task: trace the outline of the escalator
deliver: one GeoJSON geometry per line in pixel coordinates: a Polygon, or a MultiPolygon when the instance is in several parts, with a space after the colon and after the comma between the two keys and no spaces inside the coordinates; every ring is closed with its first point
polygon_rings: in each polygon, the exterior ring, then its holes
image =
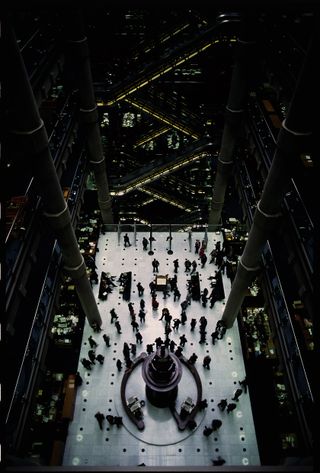
{"type": "Polygon", "coordinates": [[[119,179],[115,179],[110,184],[111,189],[110,194],[112,195],[119,196],[124,195],[153,181],[154,181],[167,174],[178,170],[194,161],[210,156],[211,152],[209,148],[212,144],[209,138],[204,138],[195,142],[189,146],[180,154],[176,153],[166,157],[152,160],[151,162],[144,166],[127,174],[119,179]]]}
{"type": "Polygon", "coordinates": [[[107,105],[110,106],[134,93],[170,72],[175,68],[195,57],[206,50],[214,44],[236,42],[236,35],[224,34],[224,26],[231,23],[236,23],[240,22],[240,16],[237,14],[225,14],[217,17],[214,24],[205,28],[200,28],[187,38],[175,46],[160,53],[149,62],[141,65],[135,71],[125,70],[125,79],[118,84],[110,88],[108,92],[108,96],[107,105]]]}

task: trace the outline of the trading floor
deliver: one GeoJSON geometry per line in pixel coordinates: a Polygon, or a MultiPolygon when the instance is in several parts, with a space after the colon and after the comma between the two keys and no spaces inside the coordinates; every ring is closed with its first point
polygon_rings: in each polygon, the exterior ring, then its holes
{"type": "MultiPolygon", "coordinates": [[[[187,280],[191,278],[184,268],[184,259],[197,260],[201,291],[207,287],[210,295],[210,284],[217,268],[214,263],[210,263],[210,252],[214,249],[216,241],[224,239],[221,233],[208,233],[207,262],[203,269],[194,248],[195,239],[204,240],[204,233],[192,232],[192,240],[183,232],[172,233],[171,245],[173,253],[169,254],[168,233],[155,233],[152,245],[153,256],[142,247],[142,237],[149,238],[149,233],[137,232],[134,243],[134,233],[128,233],[131,246],[124,247],[124,233],[118,238],[118,234],[109,232],[99,237],[96,261],[98,276],[103,271],[115,276],[114,282],[116,286],[105,302],[98,299],[99,284],[94,284],[93,288],[103,322],[101,333],[95,333],[86,320],[84,329],[78,368],[83,381],[77,392],[74,419],[70,424],[63,462],[64,466],[78,465],[95,466],[209,466],[220,457],[225,460],[225,465],[260,465],[259,455],[250,401],[250,387],[240,395],[236,409],[229,413],[220,410],[217,404],[225,397],[230,403],[235,391],[246,375],[237,323],[212,345],[211,336],[223,311],[225,300],[217,301],[211,310],[209,302],[205,308],[201,302],[192,300],[186,311],[187,322],[169,335],[179,346],[179,337],[184,333],[187,339],[182,355],[188,358],[195,352],[198,358],[195,364],[201,379],[204,399],[208,400],[208,408],[198,412],[195,418],[197,425],[193,430],[187,429],[180,431],[169,409],[155,407],[146,399],[145,387],[140,368],[136,368],[127,385],[127,397],[136,396],[145,401],[143,412],[145,427],[141,432],[127,416],[121,402],[120,393],[121,380],[126,369],[122,350],[124,342],[136,343],[135,333],[131,325],[128,303],[123,297],[118,279],[122,272],[132,271],[131,301],[134,305],[140,332],[143,338],[142,344],[137,344],[137,357],[146,350],[146,345],[153,343],[158,336],[164,339],[165,320],[159,321],[163,308],[167,306],[173,318],[180,318],[181,310],[180,304],[187,297],[187,280]],[[181,299],[174,302],[172,293],[165,299],[161,290],[157,294],[159,309],[152,310],[149,284],[155,276],[151,262],[155,258],[160,262],[158,275],[174,275],[174,259],[180,260],[177,276],[181,299]],[[95,363],[91,370],[84,369],[80,359],[88,357],[90,334],[97,343],[96,355],[100,353],[105,357],[103,364],[95,363]],[[101,431],[95,416],[96,411],[123,418],[123,426],[110,425],[106,419],[101,431]],[[199,320],[202,315],[208,320],[206,343],[200,343],[199,322],[192,333],[190,329],[191,317],[199,320]],[[140,298],[136,286],[139,281],[145,289],[143,297],[146,311],[145,323],[141,323],[138,317],[140,298]],[[223,422],[220,428],[208,436],[203,435],[204,426],[210,427],[213,419],[219,419],[223,422]],[[118,333],[110,315],[112,307],[118,315],[122,334],[118,333]],[[210,369],[203,368],[202,360],[208,353],[211,357],[210,369]],[[111,347],[107,347],[103,339],[104,334],[109,334],[111,347]],[[119,358],[122,362],[122,370],[118,371],[115,363],[119,358]]],[[[193,377],[184,369],[178,389],[176,404],[178,412],[186,397],[196,398],[196,390],[193,377]]],[[[226,299],[230,291],[230,280],[223,274],[223,282],[226,299]]]]}

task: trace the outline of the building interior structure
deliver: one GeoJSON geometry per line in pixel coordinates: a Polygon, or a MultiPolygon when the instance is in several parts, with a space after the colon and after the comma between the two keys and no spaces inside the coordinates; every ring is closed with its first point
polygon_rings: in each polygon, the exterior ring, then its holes
{"type": "Polygon", "coordinates": [[[259,8],[249,9],[249,2],[186,2],[182,7],[164,2],[157,12],[147,2],[106,2],[95,0],[80,8],[75,2],[50,1],[46,7],[36,0],[23,7],[11,3],[3,22],[8,94],[3,97],[2,205],[4,318],[1,325],[4,368],[2,379],[3,436],[1,460],[8,471],[141,471],[286,471],[313,471],[318,459],[315,411],[318,382],[316,368],[319,334],[315,296],[319,283],[319,233],[315,192],[319,161],[315,146],[316,73],[313,65],[318,52],[319,14],[316,2],[286,1],[281,9],[272,2],[262,2],[259,8]],[[176,350],[183,334],[188,339],[180,357],[182,373],[174,408],[154,406],[146,389],[139,357],[159,355],[155,338],[176,342],[176,350]],[[259,262],[240,299],[236,291],[249,257],[255,252],[259,262]],[[142,297],[146,303],[145,320],[136,320],[143,341],[139,344],[128,304],[133,303],[137,319],[142,297]],[[90,335],[99,344],[94,351],[105,358],[86,368],[81,361],[88,356],[90,335]],[[94,416],[97,412],[121,417],[123,424],[117,427],[104,420],[101,430],[94,416]],[[225,397],[229,403],[239,387],[242,391],[233,413],[226,412],[217,405],[225,397]],[[161,316],[163,307],[181,323],[168,334],[161,316]],[[134,424],[129,399],[140,401],[139,414],[145,425],[142,431],[134,424]],[[182,406],[190,406],[193,422],[181,428],[182,406]],[[274,197],[280,205],[271,215],[260,207],[274,197]],[[207,436],[203,432],[214,418],[222,421],[221,427],[207,436]],[[137,345],[127,361],[123,354],[124,342],[137,345]],[[208,259],[204,264],[194,249],[197,239],[208,259]],[[285,133],[304,138],[296,150],[285,133]],[[176,275],[181,297],[176,299],[170,281],[176,275]],[[198,262],[194,272],[185,271],[185,259],[198,262]],[[219,320],[227,331],[214,341],[219,320]],[[204,288],[213,293],[221,285],[215,299],[203,297],[204,288]],[[116,312],[121,329],[109,318],[112,308],[116,312]],[[269,221],[276,214],[276,224],[260,223],[257,214],[269,221]],[[225,185],[222,202],[217,197],[222,181],[225,185]],[[204,336],[199,329],[203,316],[207,324],[204,336]],[[205,355],[211,356],[210,370],[203,365],[205,355]],[[254,234],[262,240],[261,248],[254,247],[254,234]],[[189,297],[183,322],[181,304],[189,297]],[[155,282],[156,299],[149,290],[150,281],[155,282]],[[234,299],[239,306],[228,319],[234,299]],[[158,273],[151,264],[156,258],[160,263],[158,273]],[[145,289],[141,296],[136,288],[139,281],[145,289]],[[193,317],[197,320],[195,330],[189,328],[193,317]],[[198,358],[194,364],[188,361],[194,352],[198,358]],[[205,399],[208,405],[200,410],[199,403],[205,399]],[[103,339],[110,335],[110,347],[103,339]]]}

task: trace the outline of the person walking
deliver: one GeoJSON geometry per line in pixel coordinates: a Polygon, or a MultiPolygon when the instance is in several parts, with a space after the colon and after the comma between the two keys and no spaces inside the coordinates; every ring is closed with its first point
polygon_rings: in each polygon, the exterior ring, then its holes
{"type": "Polygon", "coordinates": [[[115,326],[117,330],[118,334],[121,334],[122,333],[121,328],[121,326],[118,320],[115,322],[115,326]]]}
{"type": "Polygon", "coordinates": [[[106,335],[108,334],[103,334],[103,338],[107,347],[108,347],[112,346],[110,344],[110,336],[106,335]]]}
{"type": "Polygon", "coordinates": [[[140,302],[140,309],[143,310],[144,310],[145,306],[145,302],[144,299],[141,299],[140,302]]]}
{"type": "Polygon", "coordinates": [[[120,359],[117,359],[116,364],[116,366],[119,372],[121,371],[122,367],[122,363],[120,359]]]}
{"type": "Polygon", "coordinates": [[[103,425],[105,418],[104,414],[102,414],[99,410],[95,415],[94,417],[97,419],[100,429],[101,430],[103,430],[103,425]]]}
{"type": "Polygon", "coordinates": [[[91,363],[94,364],[95,364],[95,358],[96,358],[94,350],[93,351],[92,349],[88,351],[88,357],[91,363]]]}
{"type": "Polygon", "coordinates": [[[174,303],[176,300],[180,300],[181,294],[178,288],[176,287],[174,290],[174,303]]]}
{"type": "Polygon", "coordinates": [[[232,396],[232,400],[237,401],[238,401],[240,396],[243,392],[244,391],[240,388],[238,388],[235,392],[233,398],[232,396]]]}
{"type": "Polygon", "coordinates": [[[104,356],[102,354],[98,354],[96,357],[96,359],[100,364],[101,366],[104,362],[104,356]]]}
{"type": "Polygon", "coordinates": [[[216,329],[215,331],[211,333],[212,343],[214,345],[216,340],[218,339],[218,333],[216,329]]]}
{"type": "Polygon", "coordinates": [[[176,259],[173,261],[174,267],[174,273],[177,273],[178,271],[179,266],[179,262],[178,259],[176,259]]]}
{"type": "Polygon", "coordinates": [[[140,332],[138,330],[135,335],[137,343],[142,344],[143,337],[142,336],[140,332]]]}
{"type": "Polygon", "coordinates": [[[113,320],[117,320],[118,318],[117,314],[116,313],[114,308],[113,307],[110,311],[111,317],[111,324],[115,321],[113,320]]]}
{"type": "Polygon", "coordinates": [[[91,348],[94,348],[98,346],[97,342],[92,338],[92,336],[91,334],[88,338],[89,343],[91,348]]]}
{"type": "Polygon", "coordinates": [[[205,268],[204,267],[207,261],[207,257],[205,253],[201,256],[200,261],[201,259],[201,268],[205,268]]]}
{"type": "Polygon", "coordinates": [[[187,259],[186,258],[184,263],[185,267],[185,272],[190,272],[191,266],[191,262],[187,259]]]}
{"type": "Polygon", "coordinates": [[[196,272],[197,266],[197,262],[195,260],[191,263],[192,267],[192,270],[190,274],[194,274],[192,273],[196,272]]]}
{"type": "Polygon", "coordinates": [[[133,356],[137,355],[136,354],[137,348],[136,344],[130,343],[131,348],[130,351],[133,356]]]}
{"type": "Polygon", "coordinates": [[[82,364],[86,369],[91,370],[91,366],[93,364],[88,360],[84,358],[83,358],[80,360],[82,364]]]}
{"type": "Polygon", "coordinates": [[[139,324],[134,320],[132,320],[131,324],[133,331],[138,331],[139,329],[139,324]]]}
{"type": "Polygon", "coordinates": [[[122,349],[124,357],[126,359],[130,357],[130,350],[129,346],[127,342],[124,342],[123,347],[123,351],[122,349]]]}

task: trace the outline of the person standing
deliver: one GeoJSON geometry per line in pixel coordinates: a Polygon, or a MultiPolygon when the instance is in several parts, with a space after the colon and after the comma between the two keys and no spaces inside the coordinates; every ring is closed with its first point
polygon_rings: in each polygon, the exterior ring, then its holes
{"type": "Polygon", "coordinates": [[[183,348],[185,345],[186,342],[187,344],[187,340],[184,334],[181,336],[180,337],[180,344],[183,348]]]}
{"type": "Polygon", "coordinates": [[[158,260],[155,257],[152,262],[153,270],[153,272],[159,272],[159,264],[160,264],[158,260]]]}
{"type": "Polygon", "coordinates": [[[239,381],[240,386],[243,388],[245,393],[247,393],[247,389],[248,383],[247,378],[246,376],[243,380],[239,381]]]}
{"type": "Polygon", "coordinates": [[[210,367],[211,357],[208,355],[206,355],[203,360],[203,367],[209,369],[210,369],[210,367]]]}
{"type": "Polygon", "coordinates": [[[142,243],[143,247],[143,250],[147,250],[149,242],[148,241],[146,237],[143,237],[142,243]]]}
{"type": "Polygon", "coordinates": [[[205,426],[203,431],[203,435],[207,437],[208,437],[212,434],[213,430],[211,427],[209,427],[205,426]]]}
{"type": "Polygon", "coordinates": [[[174,273],[177,273],[178,271],[179,266],[179,262],[178,259],[176,259],[173,261],[174,267],[174,273]]]}
{"type": "Polygon", "coordinates": [[[130,246],[131,246],[131,245],[127,232],[124,236],[124,245],[125,247],[130,246]]]}
{"type": "Polygon", "coordinates": [[[211,425],[211,426],[213,430],[214,431],[218,430],[221,426],[222,425],[222,421],[219,419],[213,419],[211,425]]]}
{"type": "Polygon", "coordinates": [[[195,318],[192,318],[190,323],[191,331],[194,331],[197,321],[195,318]]]}
{"type": "Polygon", "coordinates": [[[142,310],[140,310],[138,315],[140,320],[140,323],[144,323],[145,321],[145,315],[146,315],[144,311],[142,310]]]}
{"type": "Polygon", "coordinates": [[[217,404],[221,411],[224,411],[228,404],[227,399],[221,399],[219,403],[217,404]]]}
{"type": "Polygon", "coordinates": [[[234,403],[229,403],[227,406],[227,413],[229,413],[235,409],[236,409],[237,405],[234,403]]]}
{"type": "Polygon", "coordinates": [[[83,380],[82,377],[81,377],[79,372],[77,371],[76,375],[75,376],[75,385],[78,387],[82,385],[83,384],[83,380]]]}
{"type": "Polygon", "coordinates": [[[141,283],[142,282],[138,282],[137,286],[138,292],[138,296],[141,297],[143,296],[144,292],[144,288],[141,283]]]}
{"type": "Polygon", "coordinates": [[[104,414],[102,414],[99,410],[95,415],[94,417],[97,419],[100,429],[101,430],[103,430],[103,425],[105,418],[104,414]]]}

